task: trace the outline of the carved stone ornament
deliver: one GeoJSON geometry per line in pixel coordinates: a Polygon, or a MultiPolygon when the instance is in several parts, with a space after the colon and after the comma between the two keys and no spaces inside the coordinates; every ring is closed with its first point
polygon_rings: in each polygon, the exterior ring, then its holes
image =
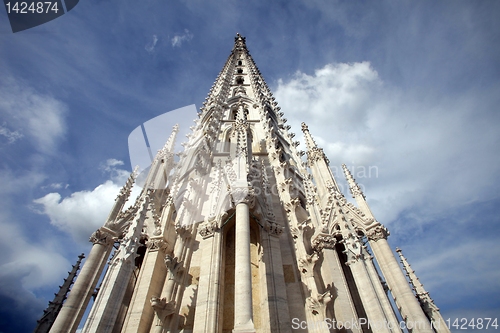
{"type": "Polygon", "coordinates": [[[191,225],[181,225],[178,223],[176,223],[175,226],[175,230],[177,234],[181,237],[185,239],[189,239],[192,235],[193,227],[192,223],[191,225]]]}
{"type": "Polygon", "coordinates": [[[111,234],[100,229],[97,229],[91,236],[89,240],[91,242],[94,244],[107,245],[113,244],[114,240],[111,234]]]}
{"type": "Polygon", "coordinates": [[[332,300],[332,296],[330,292],[331,291],[326,291],[326,292],[322,294],[318,294],[315,296],[311,296],[307,298],[307,305],[314,315],[318,315],[318,314],[322,316],[322,318],[326,318],[326,311],[328,303],[332,300]]]}
{"type": "Polygon", "coordinates": [[[350,188],[351,193],[353,198],[357,197],[358,196],[363,196],[361,197],[365,198],[365,196],[362,191],[359,185],[355,183],[356,184],[351,185],[350,188]]]}
{"type": "Polygon", "coordinates": [[[213,221],[206,221],[200,224],[199,229],[199,233],[202,237],[204,239],[208,238],[214,235],[216,231],[220,230],[219,229],[216,220],[211,220],[213,221]]]}
{"type": "Polygon", "coordinates": [[[313,147],[307,151],[307,159],[310,166],[314,165],[316,161],[323,160],[325,161],[327,165],[329,165],[329,161],[324,152],[322,148],[314,147],[313,147]]]}
{"type": "MultiPolygon", "coordinates": [[[[363,245],[360,239],[356,234],[352,232],[348,232],[341,241],[344,245],[346,249],[342,252],[345,253],[347,258],[346,265],[353,264],[360,260],[364,260],[363,251],[363,245]]],[[[347,226],[347,222],[345,225],[347,226]]]]}
{"type": "Polygon", "coordinates": [[[364,224],[368,226],[374,223],[375,221],[376,220],[372,217],[365,217],[363,221],[364,224]]]}
{"type": "Polygon", "coordinates": [[[282,233],[284,229],[284,228],[275,222],[273,221],[266,221],[265,228],[266,231],[271,235],[277,237],[279,237],[282,233]]]}
{"type": "Polygon", "coordinates": [[[319,258],[318,254],[315,251],[312,255],[307,255],[303,258],[301,258],[297,261],[299,261],[299,268],[302,274],[306,276],[314,276],[314,267],[319,258]]]}
{"type": "Polygon", "coordinates": [[[164,259],[164,262],[168,270],[168,278],[169,280],[174,279],[176,275],[180,270],[182,267],[183,263],[182,261],[178,261],[178,258],[173,256],[169,254],[167,254],[164,259]]]}
{"type": "Polygon", "coordinates": [[[324,233],[319,233],[319,234],[315,236],[312,240],[312,246],[316,251],[320,251],[323,249],[334,249],[337,241],[335,237],[333,235],[324,233]]]}
{"type": "Polygon", "coordinates": [[[285,208],[287,213],[287,215],[292,212],[295,212],[296,206],[297,208],[300,204],[300,200],[297,198],[290,198],[289,201],[285,202],[284,203],[285,208]]]}
{"type": "Polygon", "coordinates": [[[381,239],[387,239],[387,238],[390,234],[388,230],[383,225],[379,225],[371,229],[366,232],[366,235],[368,239],[376,242],[377,241],[381,239]]]}
{"type": "Polygon", "coordinates": [[[174,313],[175,311],[176,306],[176,302],[174,301],[167,302],[165,298],[161,298],[154,296],[150,299],[150,303],[152,307],[157,315],[158,319],[159,319],[156,325],[157,326],[162,326],[164,321],[166,317],[174,313]]]}
{"type": "Polygon", "coordinates": [[[159,250],[164,252],[167,249],[168,245],[163,239],[150,239],[146,244],[149,250],[149,252],[155,252],[159,251],[159,250]]]}
{"type": "Polygon", "coordinates": [[[436,306],[434,302],[430,297],[428,293],[424,294],[417,294],[417,298],[422,308],[429,318],[433,318],[434,317],[436,312],[439,312],[439,308],[436,306]]]}

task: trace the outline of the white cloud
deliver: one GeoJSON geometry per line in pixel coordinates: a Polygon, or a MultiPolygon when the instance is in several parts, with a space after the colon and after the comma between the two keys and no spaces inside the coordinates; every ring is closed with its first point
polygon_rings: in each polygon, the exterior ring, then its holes
{"type": "Polygon", "coordinates": [[[193,36],[188,29],[185,29],[183,34],[178,34],[174,36],[171,40],[172,46],[175,47],[179,47],[186,41],[190,41],[193,37],[193,36]]]}
{"type": "Polygon", "coordinates": [[[72,193],[71,196],[64,198],[58,193],[50,193],[41,198],[34,200],[35,203],[43,206],[41,212],[49,216],[52,225],[72,235],[75,240],[83,241],[88,238],[93,231],[102,226],[112,206],[114,199],[119,191],[120,187],[111,181],[106,181],[105,183],[98,186],[93,191],[83,191],[72,193]]]}
{"type": "Polygon", "coordinates": [[[152,42],[148,43],[145,47],[145,49],[148,53],[152,54],[154,51],[156,45],[158,41],[158,39],[157,35],[153,35],[153,39],[152,42]]]}
{"type": "MultiPolygon", "coordinates": [[[[53,192],[35,200],[34,203],[40,205],[39,213],[47,215],[50,219],[52,225],[72,236],[74,240],[84,243],[88,241],[89,236],[98,228],[103,225],[120,190],[129,175],[129,172],[121,169],[117,169],[116,166],[121,166],[124,162],[113,159],[109,159],[100,167],[110,174],[111,179],[98,186],[91,191],[80,191],[72,193],[70,196],[63,198],[59,193],[53,192]]],[[[140,190],[134,188],[130,198],[135,198],[140,190]]]]}
{"type": "Polygon", "coordinates": [[[19,138],[20,133],[23,133],[30,138],[34,146],[43,153],[54,154],[58,141],[62,138],[66,131],[66,127],[64,118],[66,111],[66,107],[63,103],[48,95],[41,94],[30,87],[23,84],[10,77],[5,77],[0,80],[0,111],[9,118],[9,122],[18,129],[13,132],[9,132],[11,138],[19,138]]]}
{"type": "Polygon", "coordinates": [[[5,137],[7,140],[8,144],[11,144],[20,139],[24,137],[24,135],[17,130],[15,131],[11,131],[8,127],[7,129],[6,124],[4,121],[3,125],[0,125],[0,135],[5,137]]]}

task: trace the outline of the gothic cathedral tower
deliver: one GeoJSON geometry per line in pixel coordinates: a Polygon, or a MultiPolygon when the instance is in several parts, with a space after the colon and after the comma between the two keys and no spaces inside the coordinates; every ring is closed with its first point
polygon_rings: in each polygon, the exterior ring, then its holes
{"type": "Polygon", "coordinates": [[[121,191],[107,220],[91,237],[92,249],[50,332],[75,332],[92,297],[94,301],[82,332],[112,333],[127,332],[157,333],[170,332],[368,332],[395,333],[404,332],[401,326],[407,325],[408,331],[417,333],[449,332],[438,310],[402,255],[408,280],[387,242],[388,230],[375,219],[360,188],[344,164],[343,168],[357,207],[346,201],[329,167],[329,162],[322,149],[317,146],[305,123],[301,124],[308,156],[305,163],[281,111],[247,49],[244,37],[237,34],[232,52],[210,91],[178,162],[174,162],[173,150],[177,127],[152,164],[143,191],[131,208],[123,210],[136,176],[134,171],[121,191]]]}

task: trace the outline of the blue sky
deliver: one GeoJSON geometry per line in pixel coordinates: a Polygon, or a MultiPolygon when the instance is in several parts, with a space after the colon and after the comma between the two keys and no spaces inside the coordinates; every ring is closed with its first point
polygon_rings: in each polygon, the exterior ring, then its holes
{"type": "MultiPolygon", "coordinates": [[[[0,14],[0,332],[29,332],[80,253],[89,251],[88,235],[103,223],[112,202],[131,169],[126,141],[130,132],[140,124],[167,111],[193,104],[200,106],[231,51],[236,31],[247,37],[248,48],[299,139],[301,121],[306,121],[318,144],[325,149],[334,172],[347,163],[364,189],[375,216],[391,230],[390,244],[402,250],[446,318],[496,317],[500,312],[500,247],[496,238],[500,230],[500,151],[500,3],[496,1],[228,1],[106,1],[82,0],[71,12],[49,23],[13,35],[4,10],[0,14]]],[[[181,125],[191,124],[192,114],[178,120],[181,125]]],[[[343,176],[336,172],[343,185],[343,176]]]]}

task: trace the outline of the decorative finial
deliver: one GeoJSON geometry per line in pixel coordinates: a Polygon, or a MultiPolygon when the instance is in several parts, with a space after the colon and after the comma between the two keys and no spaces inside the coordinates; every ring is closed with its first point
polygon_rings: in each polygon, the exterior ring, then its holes
{"type": "Polygon", "coordinates": [[[349,185],[350,191],[353,197],[354,198],[358,196],[362,196],[364,199],[365,197],[360,187],[355,181],[355,180],[345,164],[341,164],[348,183],[349,185]]]}
{"type": "Polygon", "coordinates": [[[246,38],[242,36],[238,33],[237,32],[235,39],[235,48],[246,48],[245,42],[246,44],[246,38]]]}
{"type": "Polygon", "coordinates": [[[308,127],[305,122],[302,122],[301,124],[302,130],[303,132],[308,131],[309,131],[308,127]]]}

